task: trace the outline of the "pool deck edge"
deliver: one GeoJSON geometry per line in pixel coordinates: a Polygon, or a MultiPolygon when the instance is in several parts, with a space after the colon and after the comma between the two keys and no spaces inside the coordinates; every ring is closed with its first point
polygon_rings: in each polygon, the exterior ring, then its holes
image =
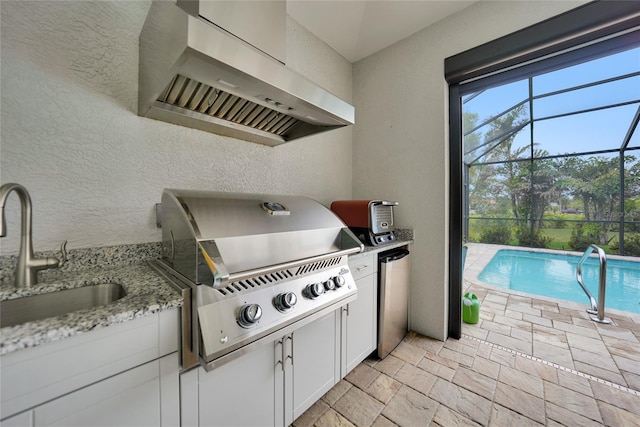
{"type": "MultiPolygon", "coordinates": [[[[559,299],[507,289],[491,285],[481,281],[478,277],[499,250],[518,250],[531,252],[535,252],[576,256],[581,256],[582,252],[536,248],[531,248],[501,245],[477,243],[467,243],[468,250],[467,251],[463,276],[463,292],[464,294],[471,285],[476,285],[524,297],[534,298],[542,301],[555,302],[561,302],[563,306],[571,309],[580,310],[586,310],[589,305],[586,296],[584,304],[567,300],[559,299]]],[[[634,322],[640,324],[640,314],[610,308],[606,308],[606,314],[609,314],[631,318],[634,322]]],[[[627,261],[640,262],[640,257],[625,257],[614,255],[607,255],[607,259],[627,261]]]]}

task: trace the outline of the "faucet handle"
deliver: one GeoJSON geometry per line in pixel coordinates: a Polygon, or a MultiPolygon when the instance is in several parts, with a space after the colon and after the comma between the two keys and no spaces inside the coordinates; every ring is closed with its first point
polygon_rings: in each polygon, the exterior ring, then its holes
{"type": "Polygon", "coordinates": [[[66,240],[64,241],[63,241],[60,247],[60,250],[62,255],[60,259],[57,267],[59,268],[63,266],[66,263],[67,259],[67,252],[66,248],[67,244],[67,240],[66,240]]]}

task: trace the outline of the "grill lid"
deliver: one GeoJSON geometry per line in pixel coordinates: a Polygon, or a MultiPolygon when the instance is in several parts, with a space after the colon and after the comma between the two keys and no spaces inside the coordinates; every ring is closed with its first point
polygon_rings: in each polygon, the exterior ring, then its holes
{"type": "Polygon", "coordinates": [[[167,189],[163,191],[162,204],[163,256],[176,270],[194,282],[218,287],[237,280],[338,256],[359,252],[363,249],[363,245],[334,213],[319,203],[309,198],[294,196],[227,193],[167,189]]]}

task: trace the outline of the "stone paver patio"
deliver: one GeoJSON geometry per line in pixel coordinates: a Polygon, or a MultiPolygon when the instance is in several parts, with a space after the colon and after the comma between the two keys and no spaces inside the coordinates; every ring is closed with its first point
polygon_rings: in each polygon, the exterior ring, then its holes
{"type": "Polygon", "coordinates": [[[494,254],[497,247],[490,245],[471,245],[467,257],[463,288],[481,298],[480,321],[476,324],[463,324],[462,339],[442,342],[410,332],[402,343],[385,359],[370,358],[358,366],[319,401],[294,422],[294,426],[541,426],[625,426],[640,425],[640,316],[624,312],[606,311],[614,325],[601,325],[589,320],[585,305],[518,293],[485,285],[477,281],[477,276],[494,254]]]}

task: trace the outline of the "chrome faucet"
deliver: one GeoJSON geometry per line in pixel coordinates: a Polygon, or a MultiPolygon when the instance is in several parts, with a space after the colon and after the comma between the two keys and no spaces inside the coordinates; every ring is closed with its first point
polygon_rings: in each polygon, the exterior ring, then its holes
{"type": "Polygon", "coordinates": [[[18,195],[20,200],[21,210],[21,240],[15,275],[15,286],[18,288],[29,287],[37,283],[37,272],[49,268],[57,268],[63,265],[66,257],[66,241],[62,244],[61,249],[63,256],[62,261],[54,257],[35,258],[32,245],[32,208],[30,195],[25,187],[19,184],[13,183],[8,183],[0,186],[0,237],[6,237],[6,220],[4,210],[7,198],[10,193],[14,190],[18,195]]]}

